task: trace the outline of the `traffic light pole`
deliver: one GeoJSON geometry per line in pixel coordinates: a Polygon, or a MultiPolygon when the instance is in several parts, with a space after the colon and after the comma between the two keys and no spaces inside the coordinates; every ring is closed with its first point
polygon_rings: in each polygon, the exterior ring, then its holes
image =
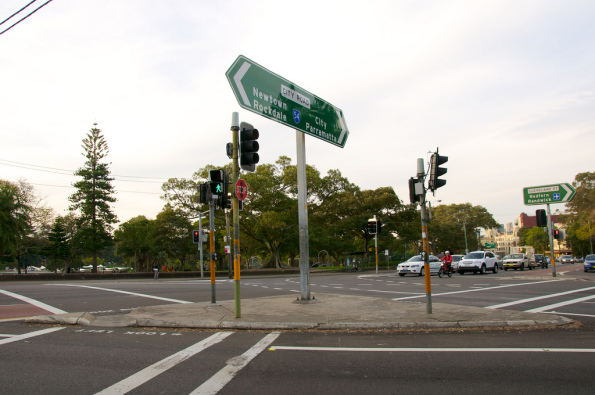
{"type": "Polygon", "coordinates": [[[233,244],[230,251],[233,256],[234,289],[235,309],[235,318],[241,318],[240,282],[240,257],[239,234],[239,200],[235,190],[235,186],[239,178],[239,160],[238,156],[239,146],[239,114],[236,112],[232,112],[232,125],[231,125],[233,149],[232,150],[232,180],[233,190],[232,195],[233,229],[233,244]]]}
{"type": "Polygon", "coordinates": [[[424,186],[424,169],[423,158],[419,158],[417,165],[417,173],[419,181],[422,184],[423,192],[420,198],[421,219],[423,252],[426,297],[427,313],[432,315],[431,286],[430,276],[429,257],[428,230],[426,212],[426,190],[424,186]]]}
{"type": "Polygon", "coordinates": [[[214,256],[215,252],[214,233],[214,218],[215,202],[216,196],[209,201],[210,213],[209,217],[210,231],[209,235],[210,237],[210,269],[211,291],[211,303],[216,303],[216,283],[215,279],[216,275],[216,270],[214,256]]]}
{"type": "Polygon", "coordinates": [[[553,224],[551,219],[550,204],[547,204],[547,213],[548,229],[548,233],[550,245],[550,254],[552,269],[552,276],[555,277],[557,276],[556,273],[555,257],[554,253],[553,234],[553,224]]]}

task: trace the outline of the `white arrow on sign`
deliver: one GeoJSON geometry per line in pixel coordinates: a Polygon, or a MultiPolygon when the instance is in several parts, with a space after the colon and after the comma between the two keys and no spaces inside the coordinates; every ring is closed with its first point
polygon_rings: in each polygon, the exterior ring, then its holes
{"type": "Polygon", "coordinates": [[[562,201],[568,201],[568,200],[572,195],[573,197],[573,190],[568,187],[566,183],[561,183],[563,184],[560,184],[566,191],[567,192],[562,201]]]}
{"type": "Polygon", "coordinates": [[[233,78],[239,91],[243,101],[244,101],[244,104],[251,107],[251,105],[249,99],[241,82],[242,79],[250,67],[251,66],[248,62],[244,62],[243,64],[233,78]]]}

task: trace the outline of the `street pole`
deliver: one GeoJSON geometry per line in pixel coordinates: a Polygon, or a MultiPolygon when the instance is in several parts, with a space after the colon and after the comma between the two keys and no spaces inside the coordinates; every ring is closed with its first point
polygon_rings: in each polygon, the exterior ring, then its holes
{"type": "Polygon", "coordinates": [[[554,253],[553,234],[553,225],[551,217],[550,206],[550,204],[547,204],[547,214],[548,226],[548,230],[550,245],[550,255],[552,267],[552,276],[556,278],[556,272],[555,257],[554,253]]]}
{"type": "Polygon", "coordinates": [[[463,223],[464,235],[465,242],[466,250],[465,248],[466,254],[466,256],[469,252],[467,243],[466,228],[466,224],[465,222],[463,223]]]}
{"type": "Polygon", "coordinates": [[[421,216],[422,234],[423,252],[425,279],[425,285],[427,305],[427,313],[432,315],[431,288],[430,276],[429,257],[429,251],[428,234],[426,212],[426,190],[424,184],[424,177],[425,175],[423,158],[418,158],[417,167],[417,173],[419,181],[422,185],[423,192],[420,200],[421,216]]]}
{"type": "Polygon", "coordinates": [[[226,230],[225,245],[230,247],[228,258],[228,278],[232,279],[233,271],[233,255],[230,242],[231,240],[230,232],[229,211],[228,209],[225,209],[226,226],[226,230]]]}
{"type": "Polygon", "coordinates": [[[214,231],[214,217],[215,203],[216,195],[213,196],[209,203],[210,211],[209,219],[210,229],[209,235],[210,245],[210,269],[211,291],[211,303],[216,303],[216,283],[215,279],[216,271],[214,256],[215,252],[214,231]]]}
{"type": "Polygon", "coordinates": [[[232,112],[232,123],[231,127],[232,135],[233,152],[232,157],[232,180],[233,190],[232,195],[233,217],[233,245],[232,247],[234,274],[234,289],[235,311],[235,318],[241,318],[240,282],[240,262],[239,219],[239,200],[235,190],[235,186],[239,178],[239,162],[238,158],[239,144],[239,114],[236,112],[232,112]]]}
{"type": "Polygon", "coordinates": [[[590,220],[588,220],[589,231],[590,247],[590,251],[592,255],[593,253],[593,247],[591,231],[590,220]]]}
{"type": "Polygon", "coordinates": [[[205,278],[204,277],[203,258],[203,238],[204,236],[202,226],[202,216],[209,212],[207,211],[206,211],[202,213],[199,213],[199,243],[200,261],[200,265],[201,279],[205,278]]]}
{"type": "Polygon", "coordinates": [[[378,276],[379,265],[378,248],[378,221],[376,217],[376,215],[374,215],[374,220],[376,224],[375,244],[375,251],[376,271],[376,275],[378,276]]]}
{"type": "Polygon", "coordinates": [[[297,160],[298,203],[299,233],[300,278],[301,301],[310,301],[310,296],[309,260],[309,245],[308,224],[307,201],[306,170],[305,145],[305,134],[297,129],[296,132],[297,160]]]}

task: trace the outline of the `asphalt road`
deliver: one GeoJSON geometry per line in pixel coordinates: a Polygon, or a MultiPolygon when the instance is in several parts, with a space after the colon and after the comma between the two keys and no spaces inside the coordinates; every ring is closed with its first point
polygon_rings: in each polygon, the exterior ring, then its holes
{"type": "MultiPolygon", "coordinates": [[[[13,282],[0,284],[0,387],[5,394],[39,393],[142,393],[179,394],[202,393],[282,393],[289,394],[316,393],[458,393],[497,392],[516,393],[594,393],[595,345],[595,273],[585,273],[576,265],[558,268],[558,277],[554,279],[544,270],[432,278],[432,297],[435,302],[526,311],[554,312],[579,320],[582,324],[575,327],[529,331],[507,328],[497,331],[474,330],[323,332],[294,331],[277,333],[240,331],[236,332],[115,328],[55,327],[24,324],[19,318],[39,314],[86,311],[99,315],[123,314],[136,307],[177,303],[211,301],[210,280],[161,280],[54,282],[13,282]]],[[[365,272],[311,276],[311,292],[362,295],[425,302],[424,278],[412,276],[400,277],[392,273],[365,272]]],[[[241,297],[248,298],[277,295],[300,295],[299,276],[242,278],[241,297]]],[[[223,278],[216,283],[217,300],[233,299],[233,282],[223,278]]]]}

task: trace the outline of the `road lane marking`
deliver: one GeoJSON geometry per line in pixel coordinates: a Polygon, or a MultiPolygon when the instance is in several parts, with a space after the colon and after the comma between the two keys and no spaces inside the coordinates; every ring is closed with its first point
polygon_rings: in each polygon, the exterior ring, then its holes
{"type": "Polygon", "coordinates": [[[97,393],[107,395],[120,394],[124,394],[134,389],[189,358],[215,344],[220,342],[234,332],[219,332],[199,342],[164,359],[155,363],[125,379],[97,393]]]}
{"type": "Polygon", "coordinates": [[[272,351],[284,350],[295,351],[315,351],[338,352],[548,352],[571,353],[595,353],[595,349],[589,348],[573,349],[575,348],[488,348],[361,348],[339,347],[315,347],[293,346],[278,346],[269,348],[272,351]]]}
{"type": "Polygon", "coordinates": [[[580,292],[588,290],[595,289],[595,287],[585,288],[581,289],[562,292],[560,293],[544,295],[542,296],[518,300],[504,303],[490,306],[485,307],[491,309],[496,309],[515,305],[520,304],[527,303],[533,301],[545,299],[565,295],[580,292]]]}
{"type": "MultiPolygon", "coordinates": [[[[529,283],[514,284],[504,285],[492,287],[477,289],[472,289],[457,291],[447,292],[434,294],[431,296],[438,296],[455,294],[472,292],[488,290],[518,286],[526,285],[530,285],[557,281],[559,280],[547,280],[545,281],[541,281],[529,283]]],[[[424,293],[423,295],[406,297],[398,298],[394,298],[391,300],[403,300],[426,297],[424,293]]]]}
{"type": "Polygon", "coordinates": [[[280,334],[279,332],[273,332],[262,339],[255,345],[241,355],[230,359],[226,362],[226,366],[206,381],[200,386],[190,393],[190,395],[207,394],[215,394],[223,388],[228,382],[232,380],[235,375],[273,342],[280,334]]]}
{"type": "Polygon", "coordinates": [[[525,311],[527,312],[536,313],[554,309],[558,307],[561,307],[582,302],[583,301],[588,300],[595,299],[595,295],[592,295],[588,296],[571,300],[557,303],[528,310],[525,311]]]}
{"type": "Polygon", "coordinates": [[[54,328],[50,328],[42,330],[14,336],[4,339],[0,339],[0,345],[23,340],[26,339],[38,336],[47,334],[64,329],[66,328],[64,327],[52,327],[54,328]]]}
{"type": "Polygon", "coordinates": [[[553,311],[547,311],[542,313],[551,314],[567,315],[574,316],[591,317],[595,317],[595,315],[584,314],[572,313],[557,312],[552,310],[553,311]]]}
{"type": "Polygon", "coordinates": [[[39,301],[29,298],[28,297],[3,290],[0,290],[0,292],[8,296],[15,298],[42,309],[50,312],[54,314],[62,314],[67,312],[58,308],[51,306],[39,301]]]}
{"type": "Polygon", "coordinates": [[[154,299],[171,302],[175,303],[186,304],[194,303],[192,302],[186,301],[156,296],[138,293],[120,290],[104,288],[91,286],[71,284],[50,284],[57,286],[65,286],[86,288],[99,290],[118,293],[136,296],[154,299]]]}

